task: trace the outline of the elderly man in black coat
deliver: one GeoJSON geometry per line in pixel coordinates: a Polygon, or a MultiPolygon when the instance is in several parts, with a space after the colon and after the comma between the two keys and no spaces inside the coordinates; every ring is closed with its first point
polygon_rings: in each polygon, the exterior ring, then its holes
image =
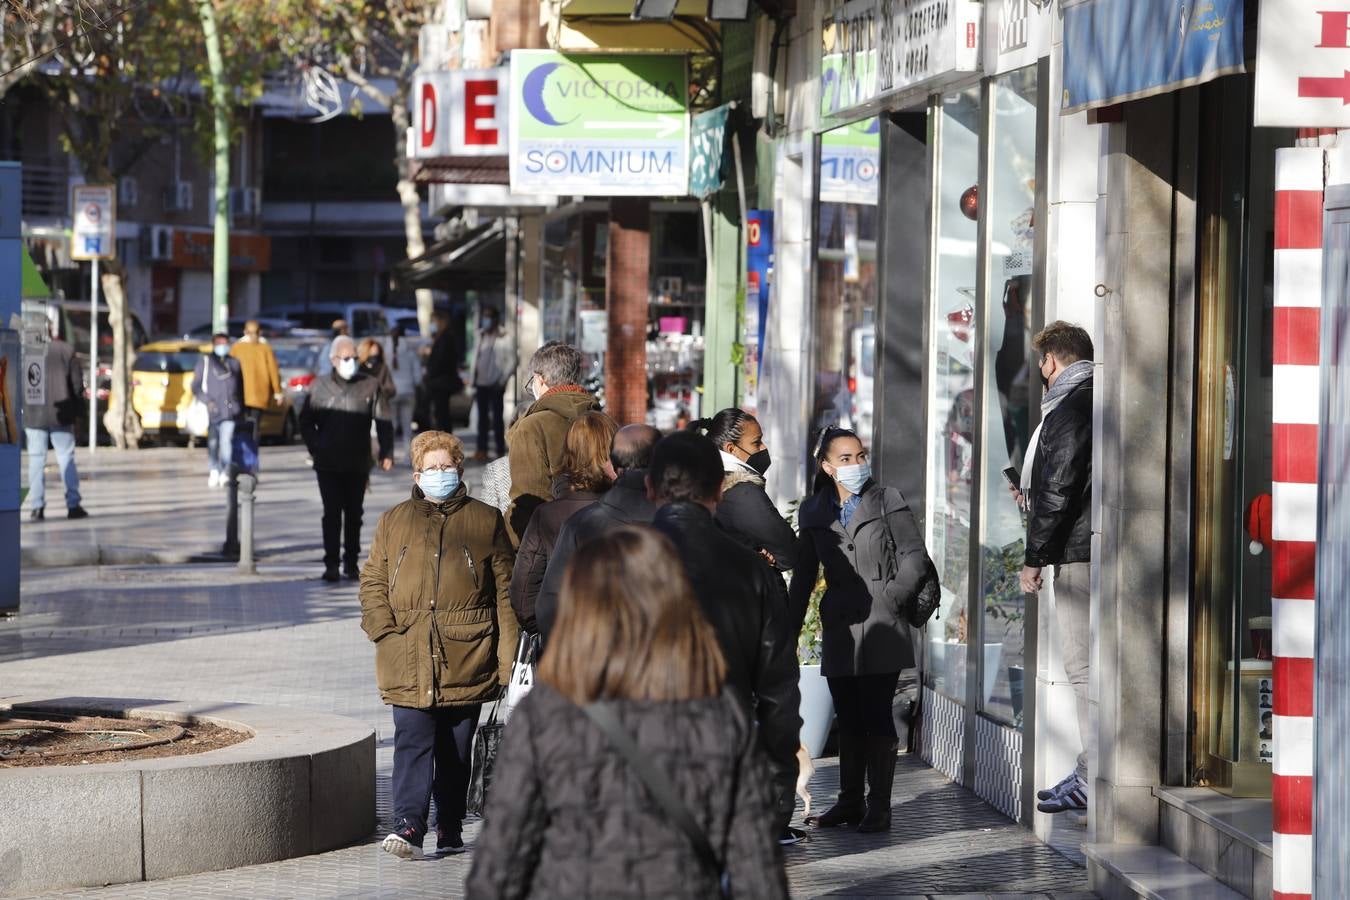
{"type": "Polygon", "coordinates": [[[713,517],[723,486],[722,461],[710,439],[690,432],[678,432],[657,443],[647,477],[649,496],[659,506],[652,526],[669,536],[677,547],[698,600],[718,636],[728,663],[728,685],[746,699],[759,726],[760,738],[772,764],[776,802],[775,828],[781,843],[796,843],[803,833],[788,826],[793,810],[801,720],[796,639],[782,579],[753,551],[721,531],[713,517]]]}

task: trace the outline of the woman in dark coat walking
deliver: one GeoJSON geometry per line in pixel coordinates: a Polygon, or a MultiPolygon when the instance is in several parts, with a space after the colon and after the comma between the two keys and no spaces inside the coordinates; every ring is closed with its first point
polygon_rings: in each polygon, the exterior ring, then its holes
{"type": "Polygon", "coordinates": [[[358,359],[362,370],[377,380],[381,392],[387,401],[392,400],[397,394],[396,388],[391,370],[386,364],[383,355],[383,348],[379,341],[373,338],[366,338],[360,344],[358,350],[358,359]]]}
{"type": "Polygon", "coordinates": [[[799,622],[803,616],[821,564],[827,587],[819,609],[822,626],[822,674],[826,675],[838,718],[841,791],[834,807],[807,822],[820,827],[857,823],[860,833],[890,829],[890,800],[898,740],[891,709],[900,670],[914,666],[914,652],[906,613],[932,567],[913,514],[900,492],[872,481],[868,453],[855,432],[831,428],[823,434],[816,455],[820,468],[815,493],[803,502],[799,516],[801,535],[796,569],[789,591],[790,605],[799,622]],[[864,803],[864,778],[870,791],[864,803]]]}
{"type": "Polygon", "coordinates": [[[536,603],[553,550],[564,523],[573,515],[598,500],[612,485],[615,474],[609,459],[611,446],[618,427],[612,418],[600,412],[587,412],[571,422],[565,437],[553,486],[554,499],[535,509],[523,536],[516,560],[511,583],[511,600],[521,626],[531,633],[539,633],[536,617],[536,603]]]}
{"type": "Polygon", "coordinates": [[[567,569],[556,623],[538,669],[538,683],[513,712],[497,761],[484,822],[466,887],[470,898],[579,897],[707,898],[721,895],[718,880],[725,873],[736,898],[786,898],[787,892],[781,850],[774,839],[770,775],[741,702],[724,689],[727,663],[668,539],[647,527],[623,526],[580,546],[567,569]],[[691,835],[674,824],[631,761],[591,717],[596,707],[609,711],[640,756],[668,786],[708,846],[713,861],[702,862],[691,835]]]}
{"type": "Polygon", "coordinates": [[[691,423],[688,429],[707,436],[720,450],[724,471],[723,493],[714,518],[730,536],[759,553],[779,571],[792,571],[796,560],[797,535],[773,504],[765,489],[765,475],[771,463],[769,449],[764,445],[762,428],[755,417],[738,408],[727,408],[710,419],[701,419],[691,423]]]}

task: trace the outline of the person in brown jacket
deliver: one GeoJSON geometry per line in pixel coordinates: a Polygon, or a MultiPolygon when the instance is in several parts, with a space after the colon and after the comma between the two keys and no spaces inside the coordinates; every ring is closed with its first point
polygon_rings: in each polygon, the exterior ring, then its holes
{"type": "Polygon", "coordinates": [[[431,431],[420,433],[410,446],[415,477],[412,497],[387,511],[378,521],[369,557],[361,574],[362,628],[375,644],[376,680],[384,702],[391,705],[395,729],[392,785],[395,826],[382,844],[384,850],[405,859],[419,854],[427,831],[430,798],[435,795],[437,810],[437,852],[459,848],[471,763],[471,749],[482,703],[496,699],[509,681],[518,641],[518,625],[510,604],[509,585],[514,555],[500,511],[469,497],[461,480],[465,453],[460,441],[446,432],[431,431]]]}
{"type": "Polygon", "coordinates": [[[280,404],[282,397],[279,369],[273,349],[262,339],[260,323],[254,319],[245,322],[243,338],[234,345],[230,352],[231,356],[239,361],[243,378],[244,405],[243,420],[252,430],[255,442],[258,438],[260,423],[263,415],[268,409],[280,404]]]}
{"type": "Polygon", "coordinates": [[[535,509],[552,497],[552,486],[568,428],[577,417],[586,412],[601,410],[598,401],[580,385],[582,355],[575,347],[557,341],[545,343],[530,360],[528,389],[535,400],[528,412],[511,427],[507,434],[511,480],[511,504],[506,521],[514,544],[518,546],[535,509]]]}

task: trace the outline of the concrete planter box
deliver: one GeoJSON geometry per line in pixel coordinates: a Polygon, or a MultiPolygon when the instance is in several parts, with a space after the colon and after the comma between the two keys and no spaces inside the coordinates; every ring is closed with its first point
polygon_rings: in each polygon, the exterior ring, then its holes
{"type": "Polygon", "coordinates": [[[800,740],[807,747],[812,759],[822,756],[834,715],[832,699],[825,677],[821,674],[819,665],[801,665],[799,669],[800,713],[802,724],[800,740]]]}
{"type": "Polygon", "coordinates": [[[0,896],[16,896],[51,890],[156,879],[258,864],[334,849],[366,838],[375,828],[375,735],[368,725],[343,717],[235,703],[195,703],[74,697],[70,698],[10,698],[0,703],[0,709],[82,713],[180,722],[201,721],[251,733],[252,737],[233,746],[192,755],[87,765],[0,769],[0,891],[0,896]]]}

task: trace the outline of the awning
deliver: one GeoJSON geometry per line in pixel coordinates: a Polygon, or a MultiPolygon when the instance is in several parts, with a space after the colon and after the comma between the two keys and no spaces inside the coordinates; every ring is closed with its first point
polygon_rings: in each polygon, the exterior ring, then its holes
{"type": "Polygon", "coordinates": [[[410,160],[411,174],[414,181],[420,184],[442,183],[451,184],[509,184],[509,165],[507,156],[468,157],[444,156],[410,160]]]}
{"type": "Polygon", "coordinates": [[[394,266],[393,279],[395,288],[441,287],[457,289],[500,286],[505,279],[504,242],[504,230],[501,220],[494,220],[470,230],[457,238],[434,244],[421,256],[398,263],[394,266]]]}

